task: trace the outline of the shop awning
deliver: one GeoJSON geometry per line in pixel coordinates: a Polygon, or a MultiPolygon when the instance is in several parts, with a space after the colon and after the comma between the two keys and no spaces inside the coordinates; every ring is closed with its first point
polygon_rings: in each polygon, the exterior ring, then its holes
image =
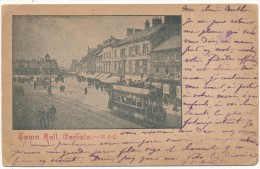
{"type": "Polygon", "coordinates": [[[81,72],[77,75],[79,76],[83,76],[82,77],[87,73],[81,72]]]}
{"type": "MultiPolygon", "coordinates": [[[[139,76],[135,75],[125,75],[125,80],[130,80],[131,78],[132,81],[136,81],[140,80],[141,82],[142,79],[140,75],[139,76]]],[[[143,81],[144,80],[148,77],[143,77],[143,81]]]]}
{"type": "Polygon", "coordinates": [[[118,83],[116,82],[120,81],[120,77],[119,76],[115,76],[113,75],[107,78],[102,82],[107,83],[118,83]]]}
{"type": "Polygon", "coordinates": [[[98,73],[96,73],[95,74],[91,74],[87,77],[89,78],[94,79],[100,74],[98,73]]]}
{"type": "Polygon", "coordinates": [[[99,75],[94,78],[94,79],[98,79],[104,76],[104,73],[100,73],[99,75]]]}
{"type": "Polygon", "coordinates": [[[90,74],[86,74],[86,72],[83,76],[84,78],[88,78],[92,75],[90,74]]]}
{"type": "Polygon", "coordinates": [[[105,75],[101,77],[98,79],[102,82],[110,76],[112,75],[110,74],[103,74],[105,75]]]}

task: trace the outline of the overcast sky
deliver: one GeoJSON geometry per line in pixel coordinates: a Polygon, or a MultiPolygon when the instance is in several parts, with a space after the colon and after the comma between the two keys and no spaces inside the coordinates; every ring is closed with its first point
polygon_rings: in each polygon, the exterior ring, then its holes
{"type": "Polygon", "coordinates": [[[35,58],[38,59],[44,57],[48,51],[51,57],[56,59],[61,67],[69,67],[72,59],[80,59],[86,55],[88,45],[92,48],[101,43],[112,35],[117,38],[124,38],[126,35],[126,29],[131,28],[144,29],[144,23],[146,19],[152,20],[153,16],[14,16],[13,21],[13,59],[31,59],[35,58]]]}

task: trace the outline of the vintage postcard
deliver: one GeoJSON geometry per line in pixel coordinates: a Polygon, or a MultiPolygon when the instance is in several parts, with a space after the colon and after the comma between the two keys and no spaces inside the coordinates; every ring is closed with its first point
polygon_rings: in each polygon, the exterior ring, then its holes
{"type": "Polygon", "coordinates": [[[2,39],[3,105],[2,116],[3,162],[5,166],[150,166],[191,165],[256,165],[258,161],[259,134],[258,80],[258,6],[251,4],[193,5],[16,5],[7,5],[2,7],[2,39]]]}

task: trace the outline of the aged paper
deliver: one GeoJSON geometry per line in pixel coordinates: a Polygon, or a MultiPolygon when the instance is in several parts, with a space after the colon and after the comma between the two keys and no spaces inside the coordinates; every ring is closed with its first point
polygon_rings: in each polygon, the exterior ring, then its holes
{"type": "Polygon", "coordinates": [[[258,161],[258,126],[258,14],[258,6],[249,4],[231,5],[205,5],[65,5],[61,6],[49,5],[7,5],[2,8],[2,22],[3,110],[2,116],[3,162],[5,166],[102,166],[215,165],[255,165],[258,161]]]}

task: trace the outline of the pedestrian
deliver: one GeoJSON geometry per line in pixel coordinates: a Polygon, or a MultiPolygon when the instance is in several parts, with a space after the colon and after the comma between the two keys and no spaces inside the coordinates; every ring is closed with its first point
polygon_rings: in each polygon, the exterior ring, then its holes
{"type": "Polygon", "coordinates": [[[177,99],[175,99],[173,105],[174,103],[173,110],[173,111],[177,112],[178,111],[178,107],[176,106],[178,106],[177,101],[177,99]]]}
{"type": "Polygon", "coordinates": [[[51,121],[52,116],[51,118],[51,114],[50,107],[46,113],[46,120],[47,120],[46,125],[49,129],[50,125],[50,124],[52,120],[51,121]]]}
{"type": "Polygon", "coordinates": [[[86,85],[85,90],[85,96],[88,92],[88,89],[86,85]]]}
{"type": "Polygon", "coordinates": [[[34,90],[36,90],[36,89],[37,84],[35,80],[34,82],[34,90]]]}
{"type": "Polygon", "coordinates": [[[48,90],[49,95],[52,95],[52,89],[51,91],[52,87],[50,85],[47,90],[48,90]]]}
{"type": "Polygon", "coordinates": [[[60,92],[64,92],[65,88],[65,84],[64,86],[63,82],[60,86],[60,92]]]}
{"type": "Polygon", "coordinates": [[[56,108],[54,106],[53,104],[51,108],[50,107],[46,114],[47,120],[47,127],[50,127],[50,125],[53,121],[54,123],[55,117],[55,116],[57,112],[56,108]]]}
{"type": "Polygon", "coordinates": [[[39,114],[38,115],[40,119],[40,127],[41,129],[45,129],[46,127],[46,113],[43,106],[42,106],[40,110],[39,109],[39,114]]]}
{"type": "Polygon", "coordinates": [[[168,98],[165,94],[163,101],[165,105],[168,105],[168,98]]]}
{"type": "Polygon", "coordinates": [[[50,107],[51,112],[51,116],[53,121],[54,121],[57,111],[54,105],[52,105],[51,109],[50,107]]]}

